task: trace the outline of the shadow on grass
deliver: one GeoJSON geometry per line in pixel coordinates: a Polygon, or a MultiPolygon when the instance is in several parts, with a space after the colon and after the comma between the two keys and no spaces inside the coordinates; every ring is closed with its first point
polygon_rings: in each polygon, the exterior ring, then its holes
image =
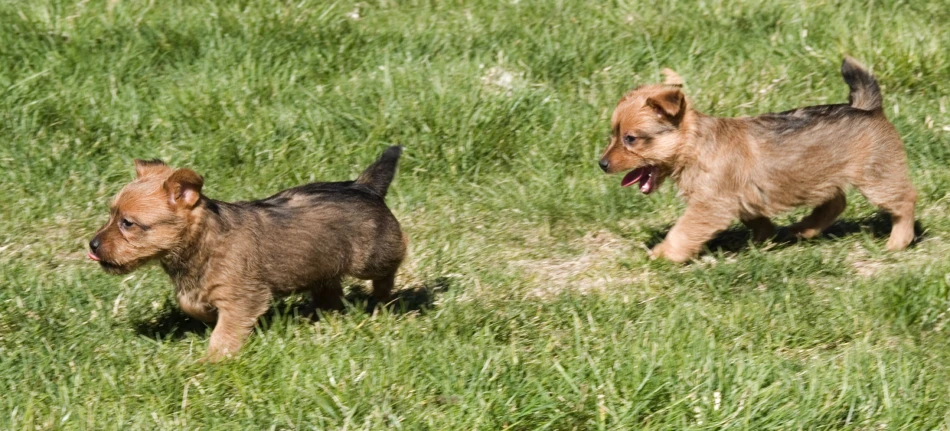
{"type": "MultiPolygon", "coordinates": [[[[827,229],[817,239],[805,240],[790,235],[786,226],[777,228],[775,237],[770,240],[773,248],[782,248],[806,241],[813,241],[823,239],[835,239],[842,238],[865,231],[875,238],[888,238],[892,227],[890,215],[884,212],[878,212],[871,216],[854,220],[838,220],[827,229]]],[[[718,234],[711,240],[705,244],[705,250],[737,253],[749,248],[752,237],[751,231],[743,226],[729,229],[718,234]]],[[[672,224],[664,229],[652,232],[651,238],[646,244],[651,248],[662,241],[670,231],[672,224]]],[[[915,221],[915,238],[911,245],[912,246],[925,237],[926,233],[919,221],[915,221]]]]}
{"type": "MultiPolygon", "coordinates": [[[[193,318],[184,313],[175,301],[168,301],[158,315],[135,323],[135,331],[143,336],[165,339],[181,339],[190,334],[204,334],[214,326],[193,318]]],[[[430,281],[408,286],[393,293],[392,298],[385,306],[392,314],[403,314],[416,312],[423,313],[432,308],[435,298],[450,289],[451,279],[444,277],[439,277],[430,281]]],[[[296,316],[318,320],[318,316],[313,314],[308,295],[293,295],[288,297],[278,299],[260,320],[267,328],[273,320],[287,316],[296,316]]],[[[362,285],[354,284],[344,298],[345,302],[351,305],[343,313],[349,310],[362,308],[366,313],[372,313],[378,305],[371,295],[365,293],[362,285]]]]}

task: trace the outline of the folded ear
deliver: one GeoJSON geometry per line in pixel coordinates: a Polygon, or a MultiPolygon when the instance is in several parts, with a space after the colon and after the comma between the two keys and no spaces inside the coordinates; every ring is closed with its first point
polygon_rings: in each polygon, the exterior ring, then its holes
{"type": "Polygon", "coordinates": [[[648,98],[646,104],[654,109],[659,117],[666,119],[674,124],[678,124],[685,112],[685,97],[681,91],[677,88],[670,88],[648,98]]]}
{"type": "Polygon", "coordinates": [[[660,72],[664,75],[665,79],[663,83],[665,85],[675,86],[680,87],[683,85],[683,81],[681,77],[677,73],[672,70],[668,68],[665,68],[660,72]]]}
{"type": "Polygon", "coordinates": [[[159,159],[145,160],[135,159],[134,162],[136,173],[136,178],[140,178],[164,172],[169,169],[165,163],[159,159]]]}
{"type": "Polygon", "coordinates": [[[178,169],[167,179],[163,185],[164,189],[168,195],[169,202],[175,207],[193,208],[197,203],[200,198],[200,194],[203,183],[203,178],[195,172],[189,169],[178,169]]]}

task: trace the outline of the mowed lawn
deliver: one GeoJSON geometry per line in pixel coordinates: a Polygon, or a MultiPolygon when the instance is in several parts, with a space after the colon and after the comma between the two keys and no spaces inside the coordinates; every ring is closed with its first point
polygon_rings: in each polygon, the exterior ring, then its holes
{"type": "MultiPolygon", "coordinates": [[[[526,1],[95,1],[16,1],[0,3],[0,429],[261,429],[550,430],[715,429],[950,429],[950,112],[950,1],[526,1]],[[684,266],[649,260],[645,248],[662,238],[684,207],[670,181],[649,197],[601,173],[596,163],[608,137],[610,112],[625,90],[660,79],[663,66],[678,71],[696,108],[711,115],[738,116],[848,100],[838,66],[846,53],[869,65],[881,83],[886,111],[904,138],[918,195],[919,242],[904,252],[885,252],[890,221],[852,190],[848,208],[829,236],[808,242],[753,245],[741,225],[721,235],[697,261],[684,266]],[[180,314],[169,279],[154,265],[125,276],[108,276],[85,257],[86,243],[107,217],[109,199],[133,176],[133,158],[156,158],[203,173],[206,195],[223,200],[256,199],[307,181],[352,179],[386,147],[394,144],[406,146],[399,173],[387,200],[411,239],[410,254],[397,280],[398,302],[390,309],[367,314],[359,283],[352,281],[349,310],[312,321],[296,317],[305,296],[276,302],[238,358],[219,364],[202,363],[211,329],[180,314]]],[[[775,220],[784,226],[804,214],[803,210],[775,220]]],[[[799,181],[808,182],[812,172],[802,165],[799,181]]]]}

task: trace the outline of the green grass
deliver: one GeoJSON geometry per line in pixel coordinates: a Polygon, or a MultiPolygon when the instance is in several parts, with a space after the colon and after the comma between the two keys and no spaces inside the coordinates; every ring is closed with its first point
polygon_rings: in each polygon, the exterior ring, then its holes
{"type": "Polygon", "coordinates": [[[0,386],[0,429],[519,429],[590,430],[603,429],[950,429],[950,198],[950,53],[950,2],[856,1],[585,2],[581,1],[260,1],[6,2],[0,6],[0,386]],[[179,315],[168,278],[154,266],[125,277],[108,276],[85,258],[84,245],[106,217],[108,199],[132,177],[132,159],[158,157],[204,174],[208,196],[230,200],[256,198],[305,181],[351,179],[391,143],[407,148],[388,201],[411,239],[411,253],[397,284],[429,302],[367,316],[359,306],[314,323],[293,317],[294,298],[276,305],[237,359],[214,366],[198,362],[207,348],[209,329],[179,315]],[[648,198],[601,174],[595,163],[606,141],[610,111],[624,90],[659,79],[662,66],[678,71],[695,106],[707,113],[729,117],[846,100],[848,90],[837,71],[845,52],[870,65],[884,89],[886,111],[904,137],[919,198],[918,215],[924,236],[912,249],[886,253],[886,222],[855,192],[834,236],[799,244],[747,245],[745,231],[737,227],[694,264],[679,266],[647,259],[644,247],[667,229],[684,207],[669,184],[648,198]]]}

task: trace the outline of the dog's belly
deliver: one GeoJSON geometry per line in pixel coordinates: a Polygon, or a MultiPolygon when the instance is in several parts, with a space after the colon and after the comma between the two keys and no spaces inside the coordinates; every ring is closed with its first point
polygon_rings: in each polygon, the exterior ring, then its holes
{"type": "Polygon", "coordinates": [[[802,207],[815,207],[827,202],[842,192],[848,186],[848,182],[838,181],[824,181],[824,182],[789,184],[770,189],[766,189],[754,186],[740,195],[740,217],[774,217],[786,212],[802,207]]]}
{"type": "Polygon", "coordinates": [[[829,201],[853,184],[861,163],[861,159],[843,156],[840,152],[847,152],[851,143],[847,141],[829,145],[813,142],[800,144],[795,152],[780,149],[773,146],[765,146],[760,161],[754,164],[745,180],[739,196],[743,211],[751,215],[770,217],[801,207],[815,207],[829,201]]]}
{"type": "MultiPolygon", "coordinates": [[[[328,281],[337,280],[347,276],[365,280],[379,279],[391,274],[400,266],[405,253],[405,247],[400,238],[390,234],[384,234],[379,237],[374,235],[327,238],[323,241],[303,242],[289,245],[279,253],[271,254],[268,259],[256,263],[257,272],[254,277],[276,294],[286,294],[309,290],[328,281]]],[[[392,231],[398,235],[400,231],[392,231]]]]}

